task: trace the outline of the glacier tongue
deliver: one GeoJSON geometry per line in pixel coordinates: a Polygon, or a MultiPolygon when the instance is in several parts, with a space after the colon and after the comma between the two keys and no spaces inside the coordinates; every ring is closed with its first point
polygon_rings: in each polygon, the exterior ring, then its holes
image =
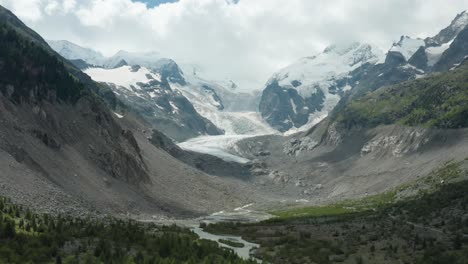
{"type": "Polygon", "coordinates": [[[237,142],[243,139],[254,136],[252,135],[221,135],[219,136],[203,136],[191,139],[187,141],[178,144],[178,146],[185,150],[208,154],[218,157],[226,161],[232,162],[247,163],[251,161],[236,154],[235,148],[237,142]]]}
{"type": "Polygon", "coordinates": [[[223,103],[228,103],[228,100],[233,100],[236,94],[230,90],[216,83],[203,80],[195,76],[185,75],[188,84],[186,85],[171,83],[171,88],[180,92],[191,101],[198,113],[209,120],[218,127],[225,131],[225,135],[213,136],[202,136],[177,144],[183,149],[216,156],[226,161],[242,163],[247,163],[249,160],[239,156],[236,150],[236,143],[243,139],[260,135],[279,133],[269,126],[253,108],[252,111],[233,111],[225,110],[223,103]]]}
{"type": "Polygon", "coordinates": [[[220,111],[204,112],[198,111],[201,115],[207,118],[220,128],[225,129],[225,135],[211,136],[202,136],[177,144],[183,149],[216,156],[226,161],[231,161],[241,163],[246,163],[250,161],[238,155],[238,151],[236,151],[236,143],[246,138],[269,134],[279,133],[270,127],[265,123],[257,112],[224,112],[220,111]]]}
{"type": "MultiPolygon", "coordinates": [[[[234,100],[236,93],[216,83],[204,80],[194,75],[185,74],[184,76],[188,84],[186,85],[171,83],[171,88],[181,92],[194,106],[198,113],[208,119],[219,128],[223,129],[226,135],[257,135],[278,133],[277,131],[270,127],[261,117],[255,108],[250,110],[242,111],[230,111],[224,108],[224,104],[230,100],[234,100]]],[[[243,103],[242,101],[233,103],[243,103]]]]}

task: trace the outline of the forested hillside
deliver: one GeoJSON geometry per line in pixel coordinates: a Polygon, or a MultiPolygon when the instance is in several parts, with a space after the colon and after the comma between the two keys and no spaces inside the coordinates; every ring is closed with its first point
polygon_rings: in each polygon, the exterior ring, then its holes
{"type": "Polygon", "coordinates": [[[76,79],[68,73],[63,63],[55,56],[36,43],[20,36],[18,32],[5,23],[0,23],[0,64],[0,91],[5,94],[18,103],[24,101],[28,102],[35,101],[39,101],[45,99],[51,101],[59,100],[70,102],[75,102],[84,90],[82,84],[76,79]]]}
{"type": "Polygon", "coordinates": [[[220,248],[216,242],[198,239],[197,235],[187,229],[174,226],[158,226],[154,224],[144,224],[134,221],[128,221],[111,218],[97,219],[83,219],[61,216],[52,216],[45,214],[37,214],[13,204],[7,198],[0,198],[0,263],[143,263],[147,264],[180,263],[256,263],[252,261],[244,261],[231,251],[224,248],[220,248]]]}

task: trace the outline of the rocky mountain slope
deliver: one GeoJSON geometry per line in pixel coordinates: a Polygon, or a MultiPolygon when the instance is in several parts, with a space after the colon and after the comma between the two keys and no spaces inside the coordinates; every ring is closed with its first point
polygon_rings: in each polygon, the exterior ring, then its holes
{"type": "Polygon", "coordinates": [[[111,57],[107,58],[97,52],[66,41],[48,41],[52,48],[91,77],[94,81],[99,82],[108,87],[114,92],[116,97],[130,110],[136,112],[155,128],[163,132],[174,140],[179,141],[202,135],[216,135],[225,133],[209,120],[200,115],[194,108],[191,102],[180,92],[171,88],[169,84],[187,85],[182,72],[176,63],[172,60],[164,58],[158,53],[154,52],[142,53],[132,53],[121,50],[111,57]]]}
{"type": "Polygon", "coordinates": [[[162,216],[169,215],[190,216],[220,210],[227,207],[239,206],[248,202],[240,193],[250,188],[235,180],[215,178],[182,163],[149,142],[148,126],[130,113],[121,119],[111,112],[99,95],[102,87],[52,50],[40,36],[28,28],[9,11],[0,7],[0,162],[2,170],[0,177],[0,192],[18,203],[37,209],[42,212],[84,214],[90,211],[120,215],[162,216]]]}
{"type": "Polygon", "coordinates": [[[192,104],[182,93],[177,90],[172,89],[167,79],[171,77],[164,76],[164,71],[157,71],[149,69],[143,66],[133,65],[135,66],[122,66],[114,69],[98,68],[88,68],[83,71],[94,80],[98,82],[104,83],[110,87],[118,98],[141,116],[155,128],[161,131],[176,141],[181,141],[201,135],[218,135],[225,132],[216,127],[213,123],[199,114],[195,109],[192,104]]]}

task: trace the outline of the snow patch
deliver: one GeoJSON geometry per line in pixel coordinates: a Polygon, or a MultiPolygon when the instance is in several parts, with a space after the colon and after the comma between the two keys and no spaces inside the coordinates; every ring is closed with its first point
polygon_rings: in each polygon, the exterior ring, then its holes
{"type": "Polygon", "coordinates": [[[453,38],[452,40],[439,46],[435,47],[430,47],[426,49],[426,53],[428,60],[428,65],[431,66],[435,65],[439,60],[444,51],[449,48],[453,41],[453,38]]]}
{"type": "Polygon", "coordinates": [[[348,83],[346,86],[342,88],[342,91],[346,92],[347,91],[351,90],[352,88],[348,83]]]}
{"type": "Polygon", "coordinates": [[[149,83],[150,81],[147,76],[150,76],[154,79],[160,81],[160,76],[151,72],[150,70],[144,67],[140,67],[137,71],[132,71],[132,66],[121,66],[123,67],[113,69],[97,68],[89,68],[83,71],[95,81],[100,82],[110,83],[127,88],[128,90],[133,91],[132,86],[136,88],[136,89],[140,89],[138,83],[149,83]]]}
{"type": "Polygon", "coordinates": [[[288,136],[293,134],[306,131],[312,128],[319,123],[328,116],[328,111],[321,111],[309,115],[309,119],[306,125],[304,125],[298,128],[292,128],[282,134],[285,136],[288,136]]]}
{"type": "Polygon", "coordinates": [[[290,98],[290,103],[292,107],[294,113],[297,114],[297,108],[292,98],[290,98]]]}
{"type": "Polygon", "coordinates": [[[112,112],[119,118],[123,118],[124,116],[116,112],[112,112]]]}
{"type": "Polygon", "coordinates": [[[407,64],[400,66],[400,68],[405,69],[411,69],[416,71],[421,74],[424,74],[424,71],[410,64],[407,64]]]}
{"type": "Polygon", "coordinates": [[[151,98],[155,98],[159,96],[160,95],[153,91],[149,93],[149,94],[151,98]]]}
{"type": "Polygon", "coordinates": [[[174,102],[170,101],[169,103],[171,106],[173,110],[173,113],[176,113],[180,111],[180,109],[176,106],[174,102]]]}
{"type": "Polygon", "coordinates": [[[235,208],[234,211],[240,211],[247,212],[251,212],[250,210],[246,210],[246,208],[250,207],[255,203],[251,203],[246,205],[245,205],[241,207],[235,208]]]}

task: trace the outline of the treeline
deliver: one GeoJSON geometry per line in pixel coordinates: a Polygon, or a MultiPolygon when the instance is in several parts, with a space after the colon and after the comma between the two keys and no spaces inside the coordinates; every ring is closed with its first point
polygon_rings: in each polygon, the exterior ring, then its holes
{"type": "Polygon", "coordinates": [[[99,219],[84,219],[61,216],[52,216],[45,214],[37,214],[13,204],[7,198],[0,198],[0,263],[140,263],[144,264],[183,263],[256,263],[252,261],[246,261],[241,259],[231,250],[219,247],[216,242],[198,239],[197,235],[190,231],[176,226],[158,226],[154,224],[144,224],[134,221],[127,221],[111,218],[99,219]]]}

